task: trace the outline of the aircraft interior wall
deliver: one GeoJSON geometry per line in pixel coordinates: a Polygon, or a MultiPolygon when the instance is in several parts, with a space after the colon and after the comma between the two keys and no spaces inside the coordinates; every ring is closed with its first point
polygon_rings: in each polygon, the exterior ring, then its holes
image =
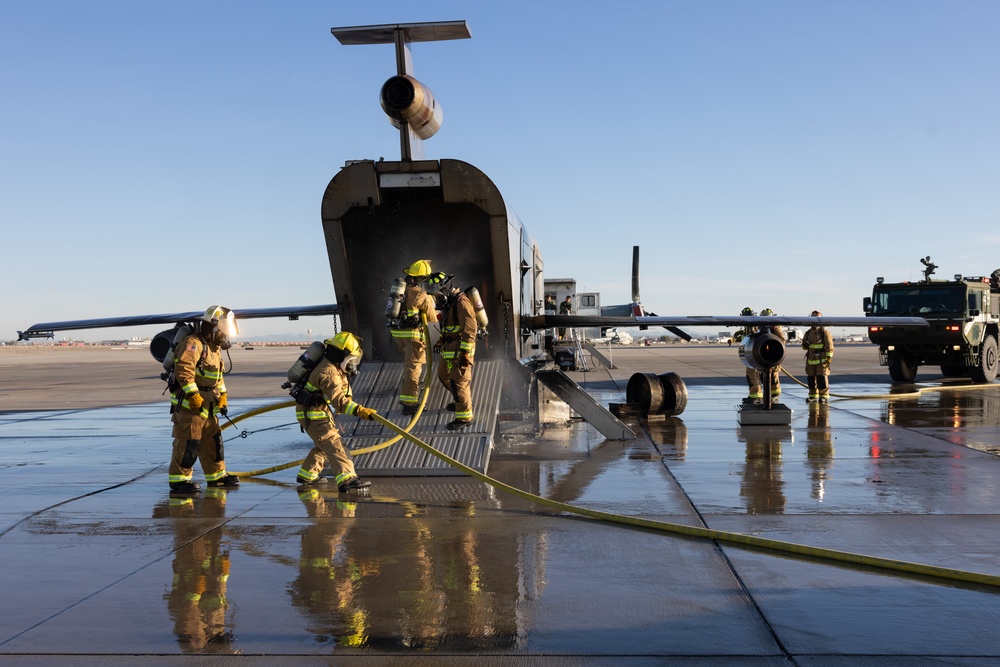
{"type": "MultiPolygon", "coordinates": [[[[456,275],[454,281],[462,290],[473,285],[479,290],[491,319],[496,305],[488,303],[496,292],[491,262],[490,219],[480,208],[469,204],[442,204],[437,188],[407,189],[383,189],[381,205],[368,208],[359,206],[350,210],[341,219],[348,268],[351,278],[359,331],[370,358],[389,361],[402,361],[402,355],[385,326],[385,310],[390,284],[394,278],[403,276],[402,269],[418,259],[429,259],[434,270],[456,275]]],[[[488,358],[490,342],[489,338],[477,344],[477,357],[488,358]]],[[[497,333],[495,322],[491,321],[488,331],[492,337],[497,333]]]]}

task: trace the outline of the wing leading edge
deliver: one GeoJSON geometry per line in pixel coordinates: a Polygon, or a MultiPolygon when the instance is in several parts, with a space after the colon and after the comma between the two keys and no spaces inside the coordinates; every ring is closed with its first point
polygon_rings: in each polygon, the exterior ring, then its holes
{"type": "Polygon", "coordinates": [[[652,316],[618,317],[569,315],[546,315],[534,318],[532,328],[575,327],[643,327],[657,326],[672,327],[717,326],[743,326],[780,325],[785,326],[814,325],[842,327],[894,326],[923,327],[929,326],[927,321],[920,317],[863,317],[765,316],[652,316]]]}
{"type": "MultiPolygon", "coordinates": [[[[18,331],[18,340],[28,340],[34,338],[52,338],[56,331],[62,331],[117,327],[126,327],[159,324],[173,324],[192,320],[202,316],[204,310],[174,313],[101,318],[42,323],[36,324],[23,331],[18,331]]],[[[336,303],[310,306],[264,308],[242,309],[232,309],[237,320],[286,317],[290,320],[296,320],[304,316],[337,315],[341,309],[336,303]]]]}

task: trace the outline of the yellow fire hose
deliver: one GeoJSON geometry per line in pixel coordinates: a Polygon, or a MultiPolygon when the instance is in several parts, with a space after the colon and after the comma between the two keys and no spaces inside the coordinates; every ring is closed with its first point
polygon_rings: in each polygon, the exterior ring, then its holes
{"type": "MultiPolygon", "coordinates": [[[[426,358],[424,375],[421,381],[424,386],[419,404],[416,412],[405,428],[406,432],[410,431],[420,418],[425,407],[429,395],[432,360],[432,349],[430,343],[429,327],[425,315],[421,313],[424,337],[427,342],[426,358]]],[[[252,410],[231,420],[227,424],[220,426],[223,430],[245,419],[281,408],[296,406],[295,401],[284,401],[252,410]]],[[[229,471],[237,477],[253,477],[268,474],[301,465],[305,459],[301,459],[263,469],[244,472],[229,471]]],[[[350,456],[354,457],[387,448],[401,439],[401,435],[397,435],[392,438],[372,446],[347,451],[350,456]]]]}
{"type": "MultiPolygon", "coordinates": [[[[886,394],[849,394],[829,393],[833,397],[852,400],[869,399],[908,399],[917,398],[926,392],[941,391],[962,391],[1000,387],[1000,384],[972,384],[970,385],[946,386],[920,387],[911,391],[886,394]]],[[[782,367],[781,372],[802,387],[808,388],[807,384],[801,381],[782,367]]]]}
{"type": "Polygon", "coordinates": [[[735,533],[603,512],[579,507],[547,499],[524,491],[478,472],[443,453],[379,415],[375,415],[375,420],[449,465],[499,490],[540,505],[559,511],[584,516],[595,519],[719,541],[839,562],[856,564],[869,567],[991,586],[1000,588],[1000,576],[852,553],[735,533]]]}
{"type": "MultiPolygon", "coordinates": [[[[425,382],[425,388],[417,411],[407,428],[403,429],[378,414],[374,414],[374,420],[397,435],[393,438],[374,446],[348,452],[355,456],[388,446],[404,438],[447,464],[484,483],[504,492],[554,510],[599,520],[767,550],[841,563],[848,563],[893,572],[899,572],[1000,588],[1000,576],[872,556],[731,532],[628,516],[584,508],[544,498],[501,482],[469,467],[441,452],[409,432],[421,415],[429,393],[429,382],[425,382]]],[[[902,394],[862,395],[831,395],[843,398],[909,398],[931,390],[984,388],[988,384],[958,387],[929,387],[902,394]]],[[[250,411],[231,420],[234,424],[245,419],[277,409],[295,405],[295,401],[285,401],[250,411]]],[[[301,460],[256,471],[230,473],[241,477],[250,477],[278,471],[302,464],[301,460]]],[[[428,359],[424,379],[429,379],[431,355],[428,344],[428,359]]],[[[783,369],[785,374],[800,385],[807,386],[783,369]]],[[[425,333],[429,332],[424,321],[425,333]]]]}

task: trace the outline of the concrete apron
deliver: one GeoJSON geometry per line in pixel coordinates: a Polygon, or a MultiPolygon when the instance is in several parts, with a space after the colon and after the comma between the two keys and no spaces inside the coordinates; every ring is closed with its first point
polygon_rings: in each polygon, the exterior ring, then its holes
{"type": "MultiPolygon", "coordinates": [[[[1000,658],[1000,592],[776,555],[553,513],[466,478],[376,478],[370,497],[295,491],[294,468],[244,483],[238,490],[170,500],[165,489],[170,426],[162,404],[105,409],[0,415],[0,587],[0,655],[51,657],[122,656],[164,664],[168,656],[206,653],[280,656],[383,655],[483,661],[483,656],[599,663],[628,657],[640,665],[660,655],[710,659],[713,664],[834,664],[867,656],[1000,658]]],[[[579,506],[905,560],[998,574],[998,461],[992,453],[1000,396],[991,392],[928,396],[921,405],[874,399],[807,407],[804,390],[785,388],[784,401],[794,409],[790,427],[738,426],[735,411],[743,386],[698,386],[684,414],[656,425],[634,442],[609,442],[577,419],[549,425],[542,437],[498,440],[489,474],[513,486],[579,506]]],[[[281,410],[248,421],[225,434],[229,468],[251,470],[303,457],[310,444],[281,410]]],[[[269,402],[234,400],[234,415],[269,402]]],[[[885,387],[854,385],[851,392],[880,393],[885,387]]]]}

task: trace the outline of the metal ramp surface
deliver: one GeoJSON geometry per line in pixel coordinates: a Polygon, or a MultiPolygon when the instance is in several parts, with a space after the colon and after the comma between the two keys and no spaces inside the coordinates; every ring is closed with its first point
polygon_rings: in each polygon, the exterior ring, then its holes
{"type": "MultiPolygon", "coordinates": [[[[504,364],[500,361],[476,361],[472,383],[474,422],[460,431],[449,431],[445,426],[454,416],[444,408],[453,399],[436,377],[437,358],[430,376],[431,391],[420,419],[411,431],[418,438],[473,469],[485,473],[488,466],[498,414],[504,364]]],[[[373,477],[410,476],[447,476],[464,474],[424,451],[406,439],[401,439],[389,447],[355,457],[354,464],[360,475],[373,477]]],[[[359,374],[351,384],[355,402],[375,409],[380,415],[404,429],[413,418],[402,414],[397,397],[403,362],[362,362],[359,374]]],[[[376,422],[353,419],[337,419],[345,447],[352,450],[372,446],[393,438],[395,434],[376,422]]]]}
{"type": "Polygon", "coordinates": [[[560,370],[543,370],[535,372],[537,380],[547,387],[581,416],[610,440],[629,440],[637,438],[635,432],[606,409],[588,393],[568,376],[560,370]]]}

